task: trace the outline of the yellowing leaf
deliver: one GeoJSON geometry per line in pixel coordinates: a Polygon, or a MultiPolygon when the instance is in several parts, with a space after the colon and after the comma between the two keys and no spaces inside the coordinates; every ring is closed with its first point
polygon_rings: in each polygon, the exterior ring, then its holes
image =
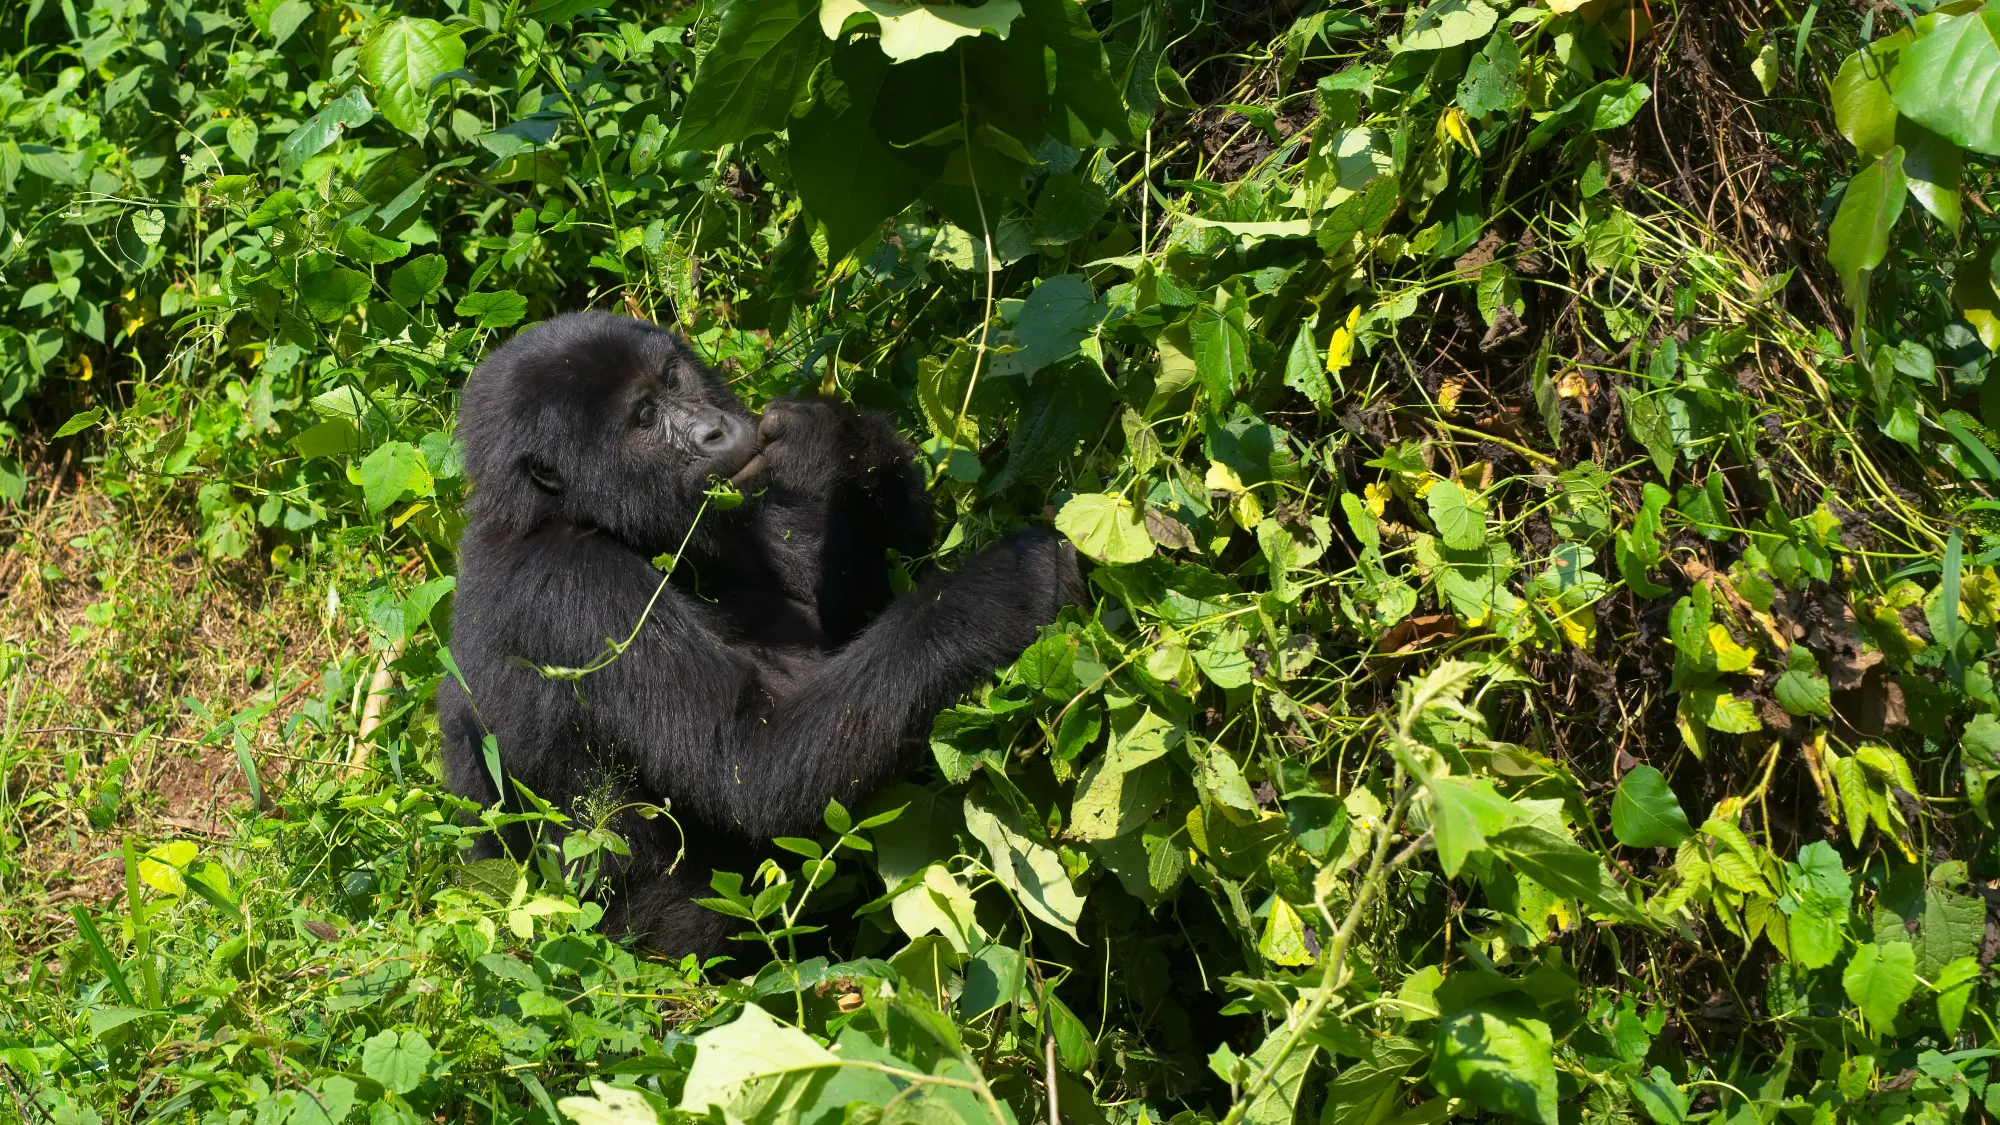
{"type": "Polygon", "coordinates": [[[1745,672],[1754,676],[1758,672],[1754,667],[1755,651],[1738,644],[1726,628],[1719,624],[1711,624],[1708,629],[1708,637],[1716,655],[1717,669],[1722,672],[1745,672]]]}
{"type": "Polygon", "coordinates": [[[1327,368],[1330,373],[1337,373],[1352,363],[1355,341],[1354,335],[1362,312],[1360,305],[1356,305],[1350,311],[1344,323],[1335,328],[1327,349],[1327,368]]]}
{"type": "Polygon", "coordinates": [[[1259,953],[1276,965],[1299,966],[1312,964],[1314,960],[1305,943],[1303,923],[1297,911],[1281,896],[1274,896],[1264,931],[1258,943],[1259,953]]]}

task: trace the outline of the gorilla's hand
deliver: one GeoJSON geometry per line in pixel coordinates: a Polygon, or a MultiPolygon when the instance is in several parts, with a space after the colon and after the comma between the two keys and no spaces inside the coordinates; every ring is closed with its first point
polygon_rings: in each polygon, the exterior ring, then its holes
{"type": "Polygon", "coordinates": [[[977,629],[991,633],[1014,655],[1032,642],[1039,627],[1052,623],[1063,607],[1085,601],[1085,589],[1075,549],[1064,537],[1041,527],[1026,527],[1013,532],[951,574],[953,608],[977,629]]]}
{"type": "Polygon", "coordinates": [[[818,398],[777,399],[767,406],[757,427],[762,449],[737,478],[744,483],[773,476],[784,488],[810,495],[829,495],[856,482],[865,482],[909,459],[910,450],[883,416],[859,411],[845,404],[818,398]]]}

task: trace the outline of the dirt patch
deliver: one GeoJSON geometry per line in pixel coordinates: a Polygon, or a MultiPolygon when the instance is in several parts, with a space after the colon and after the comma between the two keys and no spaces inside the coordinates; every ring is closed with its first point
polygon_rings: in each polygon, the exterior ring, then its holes
{"type": "Polygon", "coordinates": [[[0,836],[0,902],[0,945],[27,952],[70,930],[69,905],[108,903],[124,892],[123,839],[129,834],[148,844],[177,836],[209,841],[228,837],[232,813],[251,799],[232,735],[205,742],[219,721],[253,706],[273,704],[263,721],[243,731],[266,786],[281,785],[288,768],[284,721],[316,693],[322,667],[332,654],[312,597],[253,561],[210,561],[197,546],[194,515],[170,493],[148,503],[106,495],[63,465],[49,465],[5,524],[6,554],[0,561],[0,719],[0,836]]]}

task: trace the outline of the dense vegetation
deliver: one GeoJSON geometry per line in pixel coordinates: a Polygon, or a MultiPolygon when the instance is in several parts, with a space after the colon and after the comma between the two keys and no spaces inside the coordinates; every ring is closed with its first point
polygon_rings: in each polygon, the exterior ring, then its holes
{"type": "Polygon", "coordinates": [[[2000,227],[1991,190],[2000,141],[2000,3],[1836,0],[984,0],[702,0],[698,3],[30,0],[0,14],[0,302],[0,492],[8,513],[0,841],[7,985],[0,993],[0,1110],[21,1121],[404,1122],[439,1120],[1017,1123],[1432,1125],[1454,1116],[1558,1121],[1898,1122],[2000,1115],[1992,982],[2000,876],[1988,786],[2000,773],[2000,455],[2000,227]],[[921,451],[946,534],[932,562],[946,566],[1024,521],[1053,523],[1091,559],[1093,600],[935,725],[929,761],[867,809],[828,808],[821,837],[783,840],[759,870],[715,873],[713,907],[744,925],[729,959],[662,964],[601,936],[591,883],[621,849],[607,807],[523,864],[459,859],[480,820],[439,784],[430,696],[445,675],[462,477],[452,439],[455,389],[493,343],[541,318],[588,306],[671,322],[753,402],[810,389],[890,412],[921,451]]]}

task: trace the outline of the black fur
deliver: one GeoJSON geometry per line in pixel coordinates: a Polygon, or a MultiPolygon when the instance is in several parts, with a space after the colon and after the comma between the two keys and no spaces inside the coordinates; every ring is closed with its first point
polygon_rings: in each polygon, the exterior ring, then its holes
{"type": "Polygon", "coordinates": [[[778,400],[757,418],[671,334],[637,320],[592,312],[553,319],[514,338],[476,370],[463,395],[459,429],[473,492],[462,544],[451,649],[472,697],[448,681],[439,698],[444,764],[455,791],[489,805],[498,799],[480,747],[491,730],[506,774],[575,817],[579,800],[595,794],[668,801],[688,840],[676,874],[665,873],[683,843],[669,820],[619,819],[632,854],[610,878],[607,923],[667,952],[714,952],[735,922],[691,904],[716,869],[749,872],[771,836],[814,833],[829,797],[853,807],[908,763],[939,709],[1019,653],[1082,590],[1074,553],[1058,536],[1034,528],[1015,533],[953,573],[927,573],[910,596],[892,598],[885,551],[921,555],[932,539],[930,507],[906,446],[883,417],[814,398],[778,400]],[[650,559],[682,547],[687,548],[632,646],[611,664],[576,681],[548,678],[536,666],[585,667],[635,627],[661,580],[650,559]],[[735,510],[695,518],[711,476],[736,478],[751,498],[735,510]]]}

